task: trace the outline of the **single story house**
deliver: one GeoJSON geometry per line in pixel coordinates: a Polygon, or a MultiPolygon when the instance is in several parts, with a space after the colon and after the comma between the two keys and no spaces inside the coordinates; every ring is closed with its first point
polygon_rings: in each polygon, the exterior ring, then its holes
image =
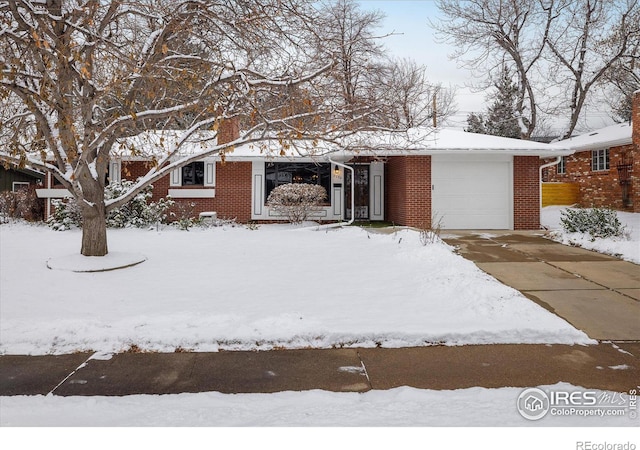
{"type": "Polygon", "coordinates": [[[631,123],[617,124],[599,129],[557,142],[557,144],[573,150],[574,154],[563,157],[560,164],[548,168],[544,174],[543,197],[543,204],[577,204],[584,207],[605,207],[623,211],[640,212],[640,91],[636,91],[634,97],[631,123]]]}
{"type": "MultiPolygon", "coordinates": [[[[239,222],[272,222],[285,219],[265,205],[272,188],[285,183],[312,183],[324,186],[328,194],[327,202],[317,216],[317,220],[332,222],[348,220],[354,215],[356,220],[387,221],[400,225],[428,228],[439,221],[443,229],[540,229],[540,179],[542,158],[556,158],[573,153],[563,146],[477,134],[445,128],[421,128],[405,133],[359,133],[342,149],[321,143],[315,146],[282,149],[276,142],[265,145],[241,145],[225,155],[224,161],[218,156],[204,158],[174,171],[154,184],[153,199],[169,195],[177,202],[189,202],[195,214],[214,210],[219,218],[234,218],[239,222]]],[[[128,156],[125,150],[111,160],[109,174],[110,180],[135,179],[148,171],[151,159],[147,156],[128,156]]],[[[41,196],[49,198],[60,196],[49,177],[41,196]]],[[[218,136],[229,142],[237,137],[238,129],[236,125],[218,136]]],[[[195,142],[182,146],[185,153],[196,151],[204,142],[195,142]]],[[[152,133],[138,142],[138,146],[161,139],[152,133]]]]}
{"type": "Polygon", "coordinates": [[[15,192],[19,189],[31,186],[41,186],[45,177],[45,174],[39,171],[25,167],[25,168],[12,167],[6,168],[0,165],[0,192],[7,191],[15,192]]]}

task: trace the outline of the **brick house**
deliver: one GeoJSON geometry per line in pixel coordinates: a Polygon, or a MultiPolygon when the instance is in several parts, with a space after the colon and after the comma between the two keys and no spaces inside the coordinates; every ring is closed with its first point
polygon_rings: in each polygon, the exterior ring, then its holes
{"type": "Polygon", "coordinates": [[[575,152],[573,155],[565,156],[557,166],[548,168],[544,176],[545,188],[573,189],[575,193],[572,199],[565,203],[576,203],[584,207],[606,207],[623,211],[640,212],[640,90],[634,94],[632,122],[613,125],[557,142],[560,146],[567,147],[575,152]]]}
{"type": "MultiPolygon", "coordinates": [[[[219,156],[205,158],[178,169],[154,184],[154,200],[169,195],[178,203],[193,205],[193,214],[214,210],[218,217],[233,218],[242,223],[250,221],[271,222],[284,219],[266,206],[266,199],[273,188],[281,184],[303,182],[323,185],[328,193],[328,200],[317,216],[319,221],[333,222],[347,220],[354,215],[356,220],[387,221],[406,226],[427,227],[439,220],[444,229],[540,229],[540,172],[541,158],[569,155],[571,151],[561,146],[462,132],[457,129],[416,129],[411,136],[396,134],[361,134],[361,142],[350,151],[320,146],[307,149],[283,149],[273,143],[271,148],[253,145],[238,146],[221,160],[219,156]]],[[[111,180],[134,179],[147,173],[150,157],[129,156],[124,152],[111,161],[109,175],[111,180]]],[[[220,131],[218,138],[229,142],[239,135],[237,126],[220,131]]],[[[183,152],[198,151],[199,141],[192,150],[185,144],[183,152]]]]}

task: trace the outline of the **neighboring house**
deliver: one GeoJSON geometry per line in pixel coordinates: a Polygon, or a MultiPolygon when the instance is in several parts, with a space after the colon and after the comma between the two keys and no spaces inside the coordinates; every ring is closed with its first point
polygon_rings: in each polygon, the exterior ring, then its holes
{"type": "Polygon", "coordinates": [[[543,204],[577,204],[584,207],[606,207],[618,210],[640,212],[640,90],[634,95],[632,123],[617,124],[557,142],[557,144],[575,151],[573,155],[564,157],[559,165],[547,169],[544,178],[543,204]],[[560,196],[565,195],[564,200],[554,201],[553,198],[556,194],[560,196]]]}
{"type": "Polygon", "coordinates": [[[42,185],[45,175],[44,173],[28,168],[13,168],[15,167],[6,168],[0,165],[0,192],[5,191],[10,191],[14,192],[25,187],[42,185]]]}
{"type": "MultiPolygon", "coordinates": [[[[334,222],[349,219],[352,215],[361,220],[385,220],[400,225],[428,228],[440,221],[444,229],[540,229],[540,172],[541,158],[569,155],[571,151],[561,146],[464,132],[455,130],[426,128],[412,131],[409,135],[394,133],[361,133],[348,151],[320,145],[315,147],[290,149],[252,145],[239,146],[225,156],[224,162],[217,156],[203,159],[176,170],[154,184],[154,200],[169,195],[175,200],[192,205],[194,214],[214,210],[219,218],[235,218],[238,222],[259,221],[271,222],[285,219],[265,205],[270,191],[279,184],[303,182],[325,186],[329,199],[317,216],[317,220],[334,222]],[[344,168],[344,163],[354,170],[355,186],[354,211],[351,206],[351,171],[344,168]]],[[[131,157],[124,151],[110,163],[110,180],[134,179],[147,173],[151,157],[131,157]]],[[[234,139],[238,133],[237,126],[225,135],[224,139],[234,139]]],[[[189,154],[190,146],[185,145],[183,151],[189,154]]],[[[153,142],[147,132],[145,142],[153,142]]],[[[138,151],[143,140],[135,144],[138,151]]],[[[50,194],[54,189],[44,189],[50,194]]]]}

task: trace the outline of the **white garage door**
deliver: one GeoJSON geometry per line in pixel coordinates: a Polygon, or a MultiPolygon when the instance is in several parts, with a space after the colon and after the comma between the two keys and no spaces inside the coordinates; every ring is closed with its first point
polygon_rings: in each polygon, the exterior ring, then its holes
{"type": "Polygon", "coordinates": [[[433,155],[432,160],[432,213],[434,221],[441,220],[442,229],[513,229],[513,165],[511,156],[489,155],[468,156],[446,155],[433,155]]]}

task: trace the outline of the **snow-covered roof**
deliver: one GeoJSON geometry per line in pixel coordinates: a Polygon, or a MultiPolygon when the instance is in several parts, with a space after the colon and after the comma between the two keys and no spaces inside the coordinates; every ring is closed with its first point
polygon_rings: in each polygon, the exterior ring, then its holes
{"type": "MultiPolygon", "coordinates": [[[[336,142],[318,141],[313,143],[309,141],[295,142],[285,148],[277,140],[239,145],[226,153],[226,160],[248,160],[268,158],[278,159],[317,158],[323,159],[330,157],[336,159],[347,160],[357,156],[395,156],[453,154],[497,154],[547,157],[571,155],[574,151],[561,144],[549,144],[532,141],[471,133],[455,129],[423,127],[411,129],[406,132],[360,132],[336,142]]],[[[178,134],[174,132],[145,132],[114,147],[114,154],[126,157],[132,154],[141,157],[159,156],[168,149],[177,138],[178,134]]],[[[208,146],[215,145],[214,133],[209,134],[205,132],[191,138],[183,144],[179,151],[180,155],[199,153],[208,146]]]]}
{"type": "Polygon", "coordinates": [[[264,145],[260,148],[255,145],[239,146],[227,158],[240,158],[263,157],[267,154],[285,157],[316,157],[327,155],[344,160],[354,156],[395,156],[453,154],[503,154],[507,155],[548,157],[569,155],[574,152],[567,147],[562,145],[470,133],[453,128],[414,128],[405,132],[362,132],[344,139],[342,145],[321,142],[314,146],[310,144],[299,144],[282,152],[278,142],[269,143],[266,152],[264,145]]]}
{"type": "Polygon", "coordinates": [[[411,129],[406,133],[372,133],[361,138],[364,149],[368,143],[371,148],[388,155],[401,153],[402,154],[456,154],[468,152],[490,154],[505,154],[521,156],[559,156],[574,153],[565,146],[557,144],[549,144],[528,140],[515,139],[489,135],[473,133],[451,128],[439,128],[426,127],[411,129]]]}
{"type": "Polygon", "coordinates": [[[567,139],[556,142],[556,144],[567,147],[575,151],[594,150],[605,148],[631,144],[632,142],[632,125],[629,123],[617,124],[602,128],[586,133],[567,139]]]}

